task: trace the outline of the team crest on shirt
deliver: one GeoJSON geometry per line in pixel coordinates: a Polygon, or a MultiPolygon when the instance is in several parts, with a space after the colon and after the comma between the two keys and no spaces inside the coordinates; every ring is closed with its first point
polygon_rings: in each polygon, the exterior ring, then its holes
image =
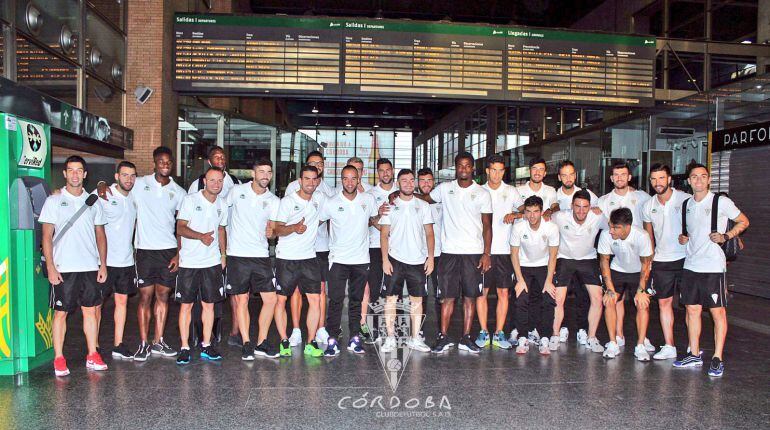
{"type": "Polygon", "coordinates": [[[341,206],[338,207],[338,212],[344,212],[344,208],[341,206]]]}
{"type": "Polygon", "coordinates": [[[450,190],[449,189],[448,194],[452,195],[454,194],[454,190],[450,190]]]}
{"type": "Polygon", "coordinates": [[[150,188],[147,184],[144,188],[145,191],[150,191],[150,188]]]}
{"type": "Polygon", "coordinates": [[[546,242],[547,240],[547,234],[546,236],[545,234],[541,236],[543,242],[546,242]]]}
{"type": "Polygon", "coordinates": [[[169,195],[169,199],[172,200],[173,200],[173,199],[175,195],[173,192],[170,192],[169,195]]]}
{"type": "Polygon", "coordinates": [[[115,200],[113,200],[109,203],[113,206],[117,206],[117,201],[115,200]]]}
{"type": "Polygon", "coordinates": [[[362,209],[363,209],[365,212],[367,208],[366,204],[361,204],[362,209]]]}
{"type": "Polygon", "coordinates": [[[240,194],[239,197],[241,199],[245,199],[245,194],[240,194]]]}
{"type": "Polygon", "coordinates": [[[569,225],[565,225],[564,228],[565,230],[569,230],[569,225]]]}
{"type": "Polygon", "coordinates": [[[657,213],[657,209],[653,208],[651,211],[651,213],[657,213]]]}
{"type": "Polygon", "coordinates": [[[614,200],[613,202],[612,200],[609,204],[611,205],[609,206],[614,206],[615,204],[614,200]]]}
{"type": "Polygon", "coordinates": [[[313,205],[315,209],[318,209],[318,202],[313,202],[313,205]]]}
{"type": "Polygon", "coordinates": [[[528,240],[528,236],[526,233],[523,235],[523,239],[528,240]]]}
{"type": "Polygon", "coordinates": [[[705,208],[704,211],[706,215],[709,215],[711,211],[711,209],[709,208],[705,208]]]}
{"type": "Polygon", "coordinates": [[[399,211],[400,208],[397,206],[395,206],[393,210],[395,211],[399,211]]]}
{"type": "Polygon", "coordinates": [[[299,206],[295,205],[293,209],[294,211],[298,211],[300,210],[299,206]]]}
{"type": "Polygon", "coordinates": [[[475,200],[475,199],[477,196],[475,193],[470,195],[471,199],[471,200],[475,200]]]}
{"type": "Polygon", "coordinates": [[[222,211],[221,209],[217,209],[217,213],[218,217],[221,216],[222,212],[222,211]]]}
{"type": "Polygon", "coordinates": [[[202,211],[202,207],[200,206],[196,206],[195,209],[195,211],[202,211]]]}
{"type": "Polygon", "coordinates": [[[62,201],[60,205],[62,207],[67,207],[68,205],[69,204],[65,201],[62,201]]]}
{"type": "Polygon", "coordinates": [[[636,205],[637,201],[637,199],[632,199],[631,202],[633,205],[636,205]]]}
{"type": "Polygon", "coordinates": [[[265,200],[262,204],[262,208],[265,209],[267,208],[268,202],[266,201],[265,200]]]}

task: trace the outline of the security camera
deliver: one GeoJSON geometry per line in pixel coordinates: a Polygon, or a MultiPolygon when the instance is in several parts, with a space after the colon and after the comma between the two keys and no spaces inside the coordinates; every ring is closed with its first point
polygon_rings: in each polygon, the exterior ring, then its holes
{"type": "Polygon", "coordinates": [[[146,102],[150,97],[153,94],[154,90],[148,87],[138,86],[134,92],[136,99],[137,103],[142,104],[146,103],[146,102]]]}

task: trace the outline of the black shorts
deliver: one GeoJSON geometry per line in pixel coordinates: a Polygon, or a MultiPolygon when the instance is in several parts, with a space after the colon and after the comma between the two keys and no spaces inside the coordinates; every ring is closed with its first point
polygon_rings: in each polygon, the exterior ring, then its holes
{"type": "Polygon", "coordinates": [[[557,260],[556,273],[556,287],[569,287],[571,279],[575,278],[579,284],[586,285],[602,285],[599,267],[597,259],[579,260],[575,260],[561,258],[557,260]]]}
{"type": "MultiPolygon", "coordinates": [[[[611,277],[615,290],[618,295],[618,299],[623,298],[626,300],[632,300],[638,290],[640,278],[640,272],[630,273],[620,272],[611,269],[611,277]]],[[[649,281],[648,283],[648,294],[655,295],[649,288],[649,281]]],[[[606,290],[606,286],[604,286],[604,290],[606,290]]]]}
{"type": "Polygon", "coordinates": [[[275,292],[274,274],[270,258],[268,257],[245,257],[229,256],[227,259],[227,265],[225,275],[225,292],[229,295],[238,295],[250,293],[254,294],[275,292]]]}
{"type": "Polygon", "coordinates": [[[462,295],[464,297],[475,298],[480,296],[482,292],[483,280],[483,275],[477,267],[481,256],[480,254],[451,254],[443,253],[438,266],[439,278],[439,290],[438,295],[442,298],[458,298],[462,295]]]}
{"type": "Polygon", "coordinates": [[[128,295],[134,295],[137,291],[137,279],[135,266],[119,267],[115,267],[107,266],[108,276],[106,282],[102,285],[103,297],[107,297],[113,293],[128,295]]]}
{"type": "Polygon", "coordinates": [[[488,272],[484,273],[483,280],[483,288],[498,288],[509,289],[513,288],[513,283],[514,271],[510,255],[506,254],[507,255],[491,255],[491,267],[488,272]]]}
{"type": "Polygon", "coordinates": [[[680,290],[680,303],[686,305],[701,305],[708,308],[726,307],[727,303],[727,293],[725,273],[698,273],[683,268],[680,290]]]}
{"type": "Polygon", "coordinates": [[[278,294],[291,297],[298,285],[302,294],[320,294],[320,287],[321,279],[318,258],[312,258],[301,260],[292,260],[276,259],[276,289],[278,294]]]}
{"type": "Polygon", "coordinates": [[[161,250],[150,250],[136,249],[136,266],[137,284],[139,288],[145,287],[158,284],[172,289],[175,285],[177,273],[172,273],[168,267],[169,263],[177,254],[177,248],[161,250]]]}
{"type": "Polygon", "coordinates": [[[684,259],[667,262],[652,262],[651,277],[653,289],[656,291],[656,298],[661,299],[669,298],[673,296],[681,283],[681,279],[684,262],[684,259]]]}
{"type": "Polygon", "coordinates": [[[372,293],[372,291],[377,291],[384,282],[384,276],[382,266],[382,254],[380,248],[369,248],[370,261],[367,281],[370,288],[370,298],[376,301],[377,295],[372,293]]]}
{"type": "Polygon", "coordinates": [[[102,304],[103,299],[102,292],[102,285],[97,282],[97,271],[91,271],[87,272],[79,272],[59,273],[64,281],[56,285],[50,285],[49,306],[56,311],[72,312],[76,311],[79,307],[93,307],[102,304]]]}
{"type": "Polygon", "coordinates": [[[200,301],[207,303],[216,303],[225,300],[224,285],[224,277],[221,263],[207,268],[179,268],[177,274],[175,292],[175,300],[180,303],[188,304],[200,301]]]}
{"type": "MultiPolygon", "coordinates": [[[[428,295],[427,280],[424,270],[424,265],[421,264],[415,265],[406,264],[391,257],[389,259],[393,268],[392,276],[385,275],[380,292],[380,297],[397,296],[401,296],[403,289],[404,282],[406,282],[408,292],[411,297],[425,297],[428,295]]],[[[370,292],[373,288],[370,284],[370,292]]]]}
{"type": "Polygon", "coordinates": [[[326,282],[328,278],[329,270],[329,251],[323,251],[319,252],[316,252],[318,263],[320,268],[320,272],[321,282],[326,282]]]}
{"type": "Polygon", "coordinates": [[[438,273],[438,267],[440,263],[441,258],[442,257],[438,256],[434,258],[434,268],[433,272],[429,275],[427,280],[429,287],[429,289],[433,291],[434,296],[436,299],[440,299],[439,291],[438,287],[439,283],[438,278],[439,280],[438,273]]]}

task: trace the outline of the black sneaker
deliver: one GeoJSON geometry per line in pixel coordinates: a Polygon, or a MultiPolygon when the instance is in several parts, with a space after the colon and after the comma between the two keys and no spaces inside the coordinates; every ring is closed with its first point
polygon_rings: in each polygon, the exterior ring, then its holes
{"type": "Polygon", "coordinates": [[[369,329],[368,325],[366,324],[360,324],[359,336],[362,341],[367,344],[373,344],[375,343],[375,339],[369,329]]]}
{"type": "Polygon", "coordinates": [[[270,345],[266,339],[260,344],[258,345],[254,351],[255,355],[258,355],[270,358],[278,358],[280,354],[277,350],[270,345]]]}
{"type": "Polygon", "coordinates": [[[248,341],[243,344],[242,349],[242,360],[245,361],[252,361],[255,359],[254,354],[254,349],[250,342],[249,343],[248,341]]]}
{"type": "Polygon", "coordinates": [[[238,335],[230,335],[227,342],[229,346],[240,347],[244,344],[243,343],[242,338],[240,334],[236,334],[238,335]]]}
{"type": "Polygon", "coordinates": [[[713,357],[711,363],[710,367],[708,371],[708,375],[712,377],[722,377],[724,372],[724,364],[721,359],[717,357],[713,357]]]}
{"type": "Polygon", "coordinates": [[[449,340],[447,336],[440,332],[437,336],[436,341],[432,349],[433,353],[439,354],[447,352],[450,348],[450,344],[449,340]]]}
{"type": "Polygon", "coordinates": [[[133,354],[129,350],[122,342],[113,348],[112,353],[112,357],[116,358],[125,359],[129,359],[129,360],[133,358],[133,354]]]}
{"type": "Polygon", "coordinates": [[[222,359],[221,355],[212,345],[208,345],[210,346],[203,347],[201,351],[201,359],[212,361],[217,361],[222,359]]]}
{"type": "Polygon", "coordinates": [[[467,334],[462,337],[458,347],[460,351],[461,350],[477,354],[480,352],[480,348],[476,344],[471,338],[469,334],[467,334]]]}
{"type": "Polygon", "coordinates": [[[139,348],[133,356],[133,360],[136,361],[142,362],[147,361],[151,353],[150,350],[150,345],[146,343],[142,343],[139,348]]]}
{"type": "Polygon", "coordinates": [[[190,363],[191,358],[191,354],[189,349],[181,349],[177,357],[176,362],[177,365],[185,365],[190,363]]]}

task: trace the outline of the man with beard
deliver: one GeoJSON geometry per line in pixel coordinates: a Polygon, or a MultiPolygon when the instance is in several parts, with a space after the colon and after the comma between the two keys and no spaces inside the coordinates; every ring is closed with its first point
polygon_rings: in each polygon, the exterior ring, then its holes
{"type": "Polygon", "coordinates": [[[179,253],[179,268],[175,291],[175,299],[180,303],[179,326],[181,341],[181,349],[176,361],[180,365],[189,364],[191,358],[189,342],[189,330],[193,303],[201,301],[203,326],[200,358],[205,360],[216,361],[222,358],[218,351],[211,345],[214,320],[214,304],[225,300],[223,270],[226,266],[225,253],[227,245],[226,226],[229,218],[227,204],[220,196],[224,180],[224,173],[219,167],[210,167],[205,176],[205,187],[201,191],[185,196],[177,218],[177,234],[180,238],[179,253]]]}
{"type": "MultiPolygon", "coordinates": [[[[526,183],[517,187],[516,188],[523,200],[534,195],[540,197],[543,201],[543,215],[546,220],[549,220],[552,211],[558,207],[556,195],[556,190],[551,186],[544,184],[543,181],[547,172],[547,166],[545,160],[541,159],[533,159],[529,161],[530,180],[526,183]]],[[[518,212],[523,213],[524,209],[521,205],[518,212]]]]}
{"type": "Polygon", "coordinates": [[[650,183],[656,194],[643,205],[642,214],[645,229],[653,241],[654,255],[651,271],[652,285],[659,305],[660,321],[664,337],[665,344],[652,358],[658,360],[677,358],[673,329],[674,323],[673,296],[678,293],[685,256],[685,246],[678,243],[678,237],[682,230],[681,219],[682,202],[693,196],[671,187],[671,171],[669,166],[655,163],[650,169],[650,183]]]}
{"type": "MultiPolygon", "coordinates": [[[[111,193],[107,200],[99,199],[99,204],[104,214],[107,223],[104,227],[108,243],[107,262],[108,278],[104,285],[103,298],[114,292],[114,339],[112,356],[116,358],[131,359],[133,355],[123,341],[123,337],[126,319],[128,296],[136,293],[136,273],[134,265],[134,251],[132,242],[137,214],[134,199],[131,193],[136,181],[136,168],[134,164],[123,160],[118,164],[115,175],[116,183],[110,187],[111,193]]],[[[97,312],[98,321],[101,322],[101,305],[97,312]]]]}
{"type": "Polygon", "coordinates": [[[243,343],[241,359],[245,361],[254,360],[254,354],[274,358],[279,356],[278,352],[267,343],[267,335],[273,319],[275,307],[277,302],[273,266],[269,257],[268,240],[274,236],[274,225],[270,218],[275,218],[281,200],[267,189],[273,174],[271,160],[259,159],[253,164],[253,179],[250,183],[235,185],[225,199],[230,211],[231,218],[227,230],[227,252],[226,293],[236,298],[236,312],[233,316],[237,323],[243,343]],[[258,334],[256,350],[250,341],[250,327],[249,300],[250,294],[260,294],[262,305],[258,319],[258,334]]]}
{"type": "MultiPolygon", "coordinates": [[[[607,218],[613,210],[625,207],[631,210],[633,218],[633,225],[639,228],[643,228],[642,213],[642,208],[646,202],[650,199],[650,195],[645,192],[639,190],[635,190],[630,187],[632,177],[629,165],[624,162],[617,162],[612,166],[611,173],[611,180],[614,186],[613,190],[599,198],[598,206],[607,218]]],[[[610,339],[610,341],[615,341],[619,347],[625,346],[625,338],[623,333],[624,307],[624,301],[619,301],[615,304],[617,318],[616,339],[610,339]]],[[[651,352],[656,349],[646,338],[644,344],[647,350],[651,352]]]]}
{"type": "MultiPolygon", "coordinates": [[[[438,268],[441,252],[441,238],[443,211],[441,203],[434,203],[430,205],[432,217],[434,222],[433,226],[434,238],[434,268],[438,268]]],[[[433,270],[428,277],[428,282],[433,290],[436,327],[437,332],[441,332],[441,302],[438,293],[438,270],[433,270]]],[[[418,180],[418,187],[422,195],[429,195],[435,186],[435,181],[433,171],[429,168],[422,168],[417,172],[418,180]]]]}

